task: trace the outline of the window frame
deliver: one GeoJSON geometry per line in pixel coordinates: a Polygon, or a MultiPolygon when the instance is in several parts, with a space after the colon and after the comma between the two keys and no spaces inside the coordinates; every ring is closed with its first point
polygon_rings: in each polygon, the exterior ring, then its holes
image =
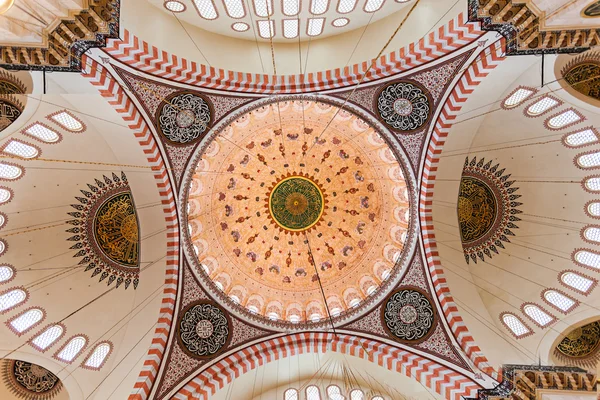
{"type": "Polygon", "coordinates": [[[35,121],[20,131],[24,135],[45,144],[55,144],[60,143],[63,139],[63,135],[55,129],[44,123],[40,121],[35,121]],[[37,136],[36,136],[26,131],[32,128],[36,125],[39,125],[51,131],[57,135],[58,139],[54,141],[46,141],[37,136]]]}
{"type": "Polygon", "coordinates": [[[57,360],[64,363],[69,364],[73,364],[81,354],[85,352],[89,344],[89,337],[84,334],[75,334],[68,338],[55,352],[52,357],[57,360]],[[73,358],[73,359],[69,361],[59,357],[59,355],[71,342],[73,340],[78,337],[83,337],[85,341],[85,344],[73,358]]]}
{"type": "Polygon", "coordinates": [[[590,175],[583,177],[581,181],[581,185],[584,191],[585,191],[592,194],[600,194],[600,189],[596,190],[593,190],[588,187],[587,182],[588,180],[593,179],[600,179],[600,175],[598,174],[593,174],[595,175],[590,175]]]}
{"type": "Polygon", "coordinates": [[[42,150],[39,146],[19,139],[11,138],[7,142],[0,147],[0,152],[6,156],[22,160],[34,160],[38,158],[42,155],[42,150]],[[36,156],[30,157],[23,157],[23,156],[7,152],[5,150],[11,142],[15,142],[34,148],[37,152],[36,156]]]}
{"type": "Polygon", "coordinates": [[[103,340],[92,346],[92,348],[82,362],[80,366],[81,368],[94,371],[98,371],[104,367],[108,360],[114,349],[114,345],[111,341],[107,340],[103,340]],[[90,366],[86,364],[91,358],[94,352],[103,344],[106,344],[110,347],[108,352],[98,367],[90,366]]]}
{"type": "Polygon", "coordinates": [[[600,214],[598,215],[593,215],[589,210],[589,206],[593,204],[594,203],[598,203],[600,208],[600,199],[593,199],[588,201],[587,201],[584,206],[584,211],[587,216],[594,219],[600,219],[600,214]]]}
{"type": "Polygon", "coordinates": [[[0,285],[3,285],[8,283],[15,279],[17,272],[15,268],[12,264],[4,263],[0,263],[0,267],[6,267],[11,269],[12,271],[12,276],[5,281],[0,281],[0,285]]]}
{"type": "Polygon", "coordinates": [[[1,162],[0,160],[0,164],[4,164],[18,168],[21,171],[19,175],[13,178],[9,178],[1,176],[0,177],[0,181],[9,182],[14,182],[19,180],[24,177],[26,173],[26,168],[18,164],[11,162],[2,160],[1,162]]]}
{"type": "Polygon", "coordinates": [[[531,118],[536,118],[550,112],[554,109],[563,105],[565,103],[561,99],[549,94],[542,94],[526,107],[523,109],[523,113],[526,117],[531,118]],[[556,104],[541,112],[537,114],[533,114],[528,111],[530,107],[547,97],[557,102],[556,104]]]}
{"type": "Polygon", "coordinates": [[[28,344],[39,352],[44,353],[63,339],[66,334],[67,330],[66,326],[62,323],[51,323],[46,325],[41,329],[27,341],[28,344]],[[33,340],[38,337],[45,332],[45,331],[54,326],[62,326],[62,333],[51,343],[45,348],[43,348],[34,343],[33,344],[33,340]]]}
{"type": "Polygon", "coordinates": [[[565,292],[559,289],[553,288],[549,288],[542,290],[541,295],[542,300],[548,305],[561,313],[566,315],[572,311],[580,305],[580,302],[576,299],[569,295],[565,292]],[[554,291],[566,297],[574,302],[572,306],[568,309],[564,310],[555,305],[545,298],[545,294],[550,291],[554,291]]]}
{"type": "MultiPolygon", "coordinates": [[[[572,252],[571,257],[572,261],[577,265],[588,270],[594,271],[596,272],[600,272],[600,266],[599,268],[595,268],[586,264],[581,263],[581,262],[576,259],[576,254],[579,252],[584,251],[592,253],[596,255],[600,256],[600,253],[593,250],[589,248],[577,248],[572,252]]],[[[581,236],[581,231],[580,234],[581,236]]]]}
{"type": "Polygon", "coordinates": [[[230,14],[225,2],[227,0],[222,0],[223,9],[225,10],[225,14],[230,18],[234,19],[235,20],[241,20],[245,18],[248,14],[248,10],[246,9],[246,5],[244,0],[240,0],[241,6],[242,4],[243,13],[244,15],[240,17],[235,17],[230,14]]]}
{"type": "Polygon", "coordinates": [[[15,290],[20,290],[24,292],[25,293],[25,297],[21,302],[14,304],[16,305],[11,306],[4,310],[0,311],[0,315],[1,315],[5,314],[14,309],[24,304],[29,300],[30,294],[28,290],[24,287],[20,286],[16,287],[13,287],[9,288],[4,291],[0,292],[0,296],[1,296],[15,290]]]}
{"type": "Polygon", "coordinates": [[[598,283],[598,280],[586,274],[581,273],[581,272],[569,269],[562,271],[558,274],[558,280],[564,287],[574,291],[582,295],[587,296],[594,290],[598,283]],[[579,289],[569,285],[563,281],[562,276],[567,273],[572,273],[580,276],[593,282],[592,283],[586,292],[579,289]]]}
{"type": "MultiPolygon", "coordinates": [[[[595,228],[600,230],[600,225],[594,224],[588,224],[583,227],[580,232],[581,239],[588,243],[592,244],[593,245],[600,245],[600,240],[598,241],[594,241],[586,237],[585,232],[587,229],[591,228],[595,228]]],[[[596,218],[600,218],[600,217],[594,217],[596,218]]]]}
{"type": "Polygon", "coordinates": [[[499,319],[501,323],[510,333],[516,340],[521,339],[534,334],[534,332],[528,324],[520,317],[514,313],[506,311],[499,314],[499,319]],[[509,326],[504,320],[504,315],[510,315],[516,318],[528,331],[528,332],[519,335],[512,330],[509,326]]]}
{"type": "Polygon", "coordinates": [[[32,306],[27,308],[16,314],[5,322],[5,324],[9,330],[19,337],[27,333],[33,329],[44,321],[47,315],[46,311],[42,307],[32,306]],[[34,323],[30,326],[22,331],[18,331],[12,324],[15,320],[32,310],[39,310],[42,315],[41,319],[34,323]]]}
{"type": "Polygon", "coordinates": [[[46,116],[47,119],[58,126],[66,131],[73,133],[84,133],[87,129],[87,125],[78,117],[70,111],[66,109],[63,109],[50,114],[46,116]],[[65,125],[62,125],[61,123],[54,119],[54,117],[64,113],[68,115],[79,123],[81,124],[82,128],[79,130],[74,130],[69,128],[65,125]]]}
{"type": "Polygon", "coordinates": [[[538,91],[536,88],[522,85],[520,85],[514,89],[501,102],[501,108],[505,110],[511,110],[519,107],[529,100],[531,97],[535,95],[538,91]],[[523,89],[532,91],[532,93],[530,94],[514,106],[508,106],[506,105],[506,101],[512,96],[517,93],[519,89],[523,89]]]}
{"type": "Polygon", "coordinates": [[[532,302],[526,302],[521,305],[521,310],[525,316],[537,326],[542,329],[543,329],[547,328],[558,320],[556,316],[540,305],[532,302]],[[543,325],[541,324],[528,314],[524,309],[528,306],[534,306],[538,308],[549,316],[551,319],[547,324],[543,325]]]}
{"type": "Polygon", "coordinates": [[[564,134],[561,140],[564,146],[571,149],[581,148],[591,146],[600,143],[600,132],[593,126],[587,126],[564,134]],[[591,130],[596,137],[596,140],[594,141],[579,145],[572,145],[567,142],[567,138],[572,135],[579,133],[587,130],[591,130]]]}
{"type": "Polygon", "coordinates": [[[574,158],[574,163],[577,167],[578,168],[582,170],[587,170],[600,169],[600,164],[591,166],[587,166],[583,165],[580,161],[580,158],[583,156],[595,154],[600,154],[600,150],[593,150],[589,151],[583,152],[577,154],[574,158]]]}
{"type": "Polygon", "coordinates": [[[579,123],[586,121],[587,118],[580,112],[572,107],[563,110],[549,116],[544,120],[544,126],[548,129],[552,131],[556,131],[568,128],[573,126],[579,123]],[[550,120],[560,115],[570,111],[571,111],[577,115],[579,119],[568,123],[559,127],[556,127],[549,124],[550,120]]]}

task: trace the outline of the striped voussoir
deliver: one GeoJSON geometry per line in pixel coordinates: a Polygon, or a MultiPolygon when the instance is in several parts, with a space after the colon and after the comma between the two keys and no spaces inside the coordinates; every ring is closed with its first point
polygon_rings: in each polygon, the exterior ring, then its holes
{"type": "Polygon", "coordinates": [[[358,357],[368,360],[390,370],[396,371],[414,379],[446,398],[452,400],[459,400],[463,397],[475,397],[480,386],[469,378],[447,367],[417,355],[377,341],[344,334],[312,333],[307,332],[288,335],[265,341],[236,352],[201,372],[182,387],[172,398],[180,400],[195,399],[207,400],[228,382],[264,364],[298,354],[335,352],[358,357]]]}
{"type": "Polygon", "coordinates": [[[236,72],[219,69],[196,63],[160,50],[139,39],[125,29],[123,39],[110,39],[104,51],[116,59],[130,66],[159,77],[183,83],[207,88],[266,94],[279,94],[309,92],[339,88],[360,83],[364,72],[369,71],[363,82],[367,82],[396,74],[437,59],[475,41],[483,35],[479,23],[468,22],[467,17],[462,13],[447,24],[432,32],[417,42],[383,56],[370,68],[371,60],[356,64],[352,66],[302,75],[270,75],[236,72]]]}
{"type": "Polygon", "coordinates": [[[152,169],[160,195],[167,228],[167,246],[165,280],[160,312],[153,338],[141,371],[135,384],[134,389],[130,395],[128,400],[144,400],[148,397],[164,354],[173,318],[175,302],[176,302],[179,264],[179,229],[174,194],[168,176],[166,168],[152,133],[135,106],[108,70],[91,58],[84,55],[83,60],[84,69],[82,75],[90,81],[109,102],[128,124],[143,150],[152,169]]]}
{"type": "Polygon", "coordinates": [[[469,95],[488,73],[498,65],[503,59],[504,38],[493,43],[482,51],[464,73],[453,89],[442,109],[430,138],[423,169],[420,194],[419,208],[422,237],[429,270],[435,290],[449,325],[459,344],[476,367],[494,379],[498,381],[501,377],[488,363],[486,358],[474,341],[458,311],[457,307],[449,290],[439,257],[435,237],[432,214],[432,209],[435,179],[440,156],[447,137],[455,119],[469,95]]]}

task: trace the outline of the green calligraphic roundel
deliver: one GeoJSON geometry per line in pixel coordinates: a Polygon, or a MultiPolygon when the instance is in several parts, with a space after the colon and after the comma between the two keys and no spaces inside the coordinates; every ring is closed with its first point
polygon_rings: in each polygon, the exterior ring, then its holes
{"type": "Polygon", "coordinates": [[[274,221],[284,229],[292,231],[301,231],[309,229],[319,221],[324,210],[324,201],[323,194],[318,185],[309,179],[301,176],[293,176],[284,179],[277,183],[271,192],[269,200],[269,210],[274,221]]]}

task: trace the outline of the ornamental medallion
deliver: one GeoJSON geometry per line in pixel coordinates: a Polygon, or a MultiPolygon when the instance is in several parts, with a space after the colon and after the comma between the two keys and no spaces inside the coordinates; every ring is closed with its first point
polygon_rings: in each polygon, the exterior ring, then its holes
{"type": "Polygon", "coordinates": [[[191,355],[201,358],[214,356],[228,343],[231,330],[230,323],[226,315],[222,309],[214,305],[207,303],[195,303],[190,306],[183,312],[178,325],[178,336],[182,345],[191,355]]]}
{"type": "Polygon", "coordinates": [[[101,180],[96,179],[94,185],[88,183],[89,190],[80,190],[84,197],[76,197],[77,203],[71,205],[76,211],[67,213],[72,217],[77,218],[66,222],[74,227],[66,230],[73,235],[66,240],[77,242],[71,249],[80,250],[73,256],[82,258],[79,264],[86,266],[85,271],[93,270],[92,277],[100,274],[100,281],[107,279],[108,286],[116,281],[116,288],[123,284],[126,290],[132,282],[135,289],[139,282],[139,251],[140,247],[139,224],[136,210],[131,191],[124,173],[119,177],[113,173],[112,179],[106,176],[101,180]]]}
{"type": "Polygon", "coordinates": [[[512,186],[515,181],[508,180],[511,174],[504,174],[505,169],[499,169],[499,164],[492,166],[492,161],[485,163],[484,159],[477,161],[475,157],[470,161],[466,158],[460,183],[457,204],[457,213],[460,233],[465,259],[468,264],[470,260],[476,263],[478,259],[485,262],[485,256],[492,257],[492,252],[498,255],[498,248],[504,248],[503,242],[510,242],[507,236],[515,236],[512,230],[519,227],[513,223],[521,220],[515,215],[522,212],[516,208],[523,203],[514,201],[522,196],[515,194],[518,188],[512,186]]]}
{"type": "Polygon", "coordinates": [[[2,372],[4,382],[8,388],[15,396],[26,399],[36,399],[44,400],[53,398],[61,391],[63,387],[61,382],[58,377],[46,369],[38,365],[23,361],[17,360],[8,360],[3,360],[2,372]]]}
{"type": "Polygon", "coordinates": [[[431,333],[435,324],[435,318],[436,314],[433,306],[428,297],[420,290],[411,287],[399,290],[392,294],[388,299],[382,309],[382,313],[384,324],[389,333],[401,341],[411,342],[412,343],[423,340],[431,333]]]}
{"type": "Polygon", "coordinates": [[[382,90],[377,99],[377,109],[380,116],[387,125],[396,130],[401,131],[413,131],[421,127],[428,121],[431,114],[431,103],[426,91],[415,83],[405,82],[399,82],[387,86],[382,90]]]}
{"type": "Polygon", "coordinates": [[[557,350],[565,356],[575,358],[581,358],[588,357],[598,350],[600,342],[600,321],[595,321],[591,323],[574,329],[567,334],[557,346],[557,350]]]}
{"type": "Polygon", "coordinates": [[[211,110],[207,101],[203,98],[195,94],[186,92],[183,93],[179,92],[168,98],[164,102],[158,112],[158,120],[159,130],[165,138],[174,143],[179,144],[187,144],[199,138],[207,130],[212,118],[211,110]]]}

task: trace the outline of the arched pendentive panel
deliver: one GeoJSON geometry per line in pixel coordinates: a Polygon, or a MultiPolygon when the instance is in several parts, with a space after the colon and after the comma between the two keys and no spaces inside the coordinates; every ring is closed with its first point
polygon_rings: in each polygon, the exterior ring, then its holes
{"type": "Polygon", "coordinates": [[[457,115],[466,101],[468,96],[487,74],[504,59],[502,55],[506,44],[503,38],[483,49],[467,69],[454,87],[442,109],[429,139],[426,156],[421,177],[419,210],[423,247],[433,285],[449,326],[458,343],[475,365],[482,371],[497,381],[501,379],[498,373],[492,368],[469,332],[463,320],[459,314],[458,309],[449,290],[438,253],[432,216],[433,197],[437,168],[444,144],[457,115]]]}
{"type": "Polygon", "coordinates": [[[390,370],[398,372],[410,378],[415,379],[425,386],[450,400],[459,400],[463,397],[476,397],[480,386],[469,378],[447,367],[415,354],[372,339],[360,338],[352,335],[304,332],[271,339],[240,350],[226,357],[198,374],[181,388],[172,398],[181,400],[192,399],[207,400],[227,383],[240,376],[262,365],[297,354],[334,352],[357,357],[370,361],[390,370]]]}

